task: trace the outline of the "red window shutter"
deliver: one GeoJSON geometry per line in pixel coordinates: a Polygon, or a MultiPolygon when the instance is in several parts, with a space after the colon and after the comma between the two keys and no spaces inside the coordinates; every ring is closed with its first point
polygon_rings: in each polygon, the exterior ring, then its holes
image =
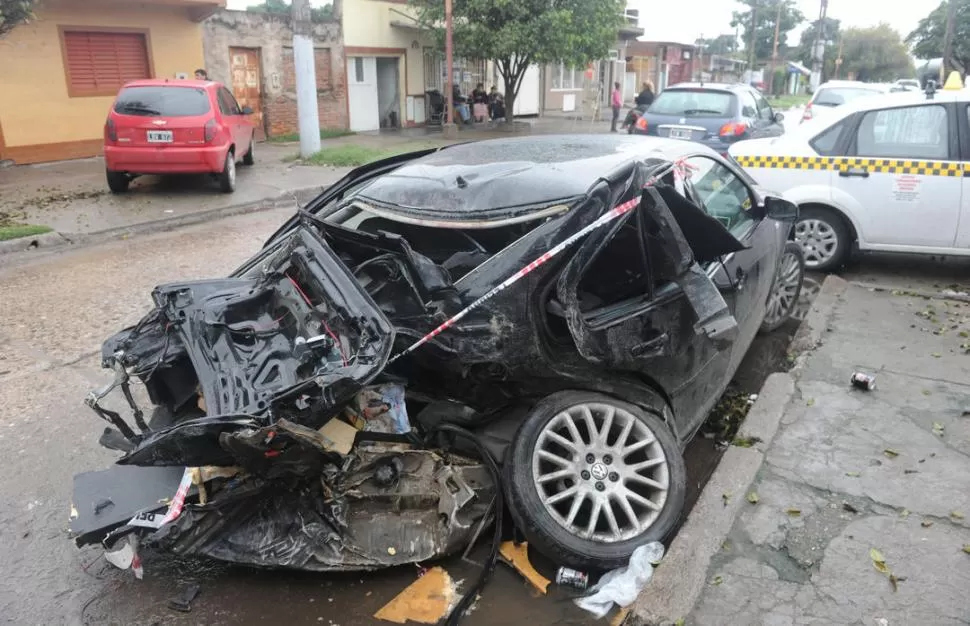
{"type": "Polygon", "coordinates": [[[79,31],[64,31],[65,54],[70,91],[75,95],[96,94],[114,94],[126,81],[151,78],[145,35],[138,33],[87,32],[79,31]]]}

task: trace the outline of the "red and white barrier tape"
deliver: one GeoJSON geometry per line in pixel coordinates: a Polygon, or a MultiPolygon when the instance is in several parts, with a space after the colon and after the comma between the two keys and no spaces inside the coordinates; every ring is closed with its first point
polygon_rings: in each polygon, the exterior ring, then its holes
{"type": "MultiPolygon", "coordinates": [[[[464,309],[424,336],[405,350],[389,359],[388,365],[417,349],[454,325],[469,313],[545,263],[585,236],[615,219],[629,212],[639,204],[641,198],[637,196],[629,201],[619,204],[590,224],[547,251],[472,303],[464,309]]],[[[685,169],[692,167],[680,159],[654,175],[644,184],[644,188],[653,185],[663,176],[673,171],[683,178],[685,169]]]]}

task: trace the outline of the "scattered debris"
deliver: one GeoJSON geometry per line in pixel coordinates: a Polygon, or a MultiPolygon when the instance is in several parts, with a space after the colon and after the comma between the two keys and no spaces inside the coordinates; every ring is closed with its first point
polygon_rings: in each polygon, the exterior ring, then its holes
{"type": "Polygon", "coordinates": [[[903,509],[900,513],[900,517],[905,518],[903,519],[908,518],[911,513],[908,509],[903,509]]]}
{"type": "Polygon", "coordinates": [[[542,594],[546,594],[551,581],[540,574],[532,565],[528,555],[528,543],[515,544],[512,540],[501,543],[499,553],[503,560],[516,570],[538,591],[542,594]]]}
{"type": "Polygon", "coordinates": [[[898,457],[900,453],[896,450],[891,448],[883,449],[883,453],[886,457],[890,458],[894,458],[898,457]]]}
{"type": "Polygon", "coordinates": [[[932,429],[933,433],[943,438],[945,432],[945,428],[943,424],[939,422],[933,422],[932,429]]]}
{"type": "Polygon", "coordinates": [[[796,508],[789,508],[785,510],[786,514],[791,517],[800,517],[801,515],[801,510],[796,508]]]}
{"type": "Polygon", "coordinates": [[[951,511],[950,515],[953,519],[962,520],[966,517],[964,515],[962,512],[958,511],[951,511]]]}
{"type": "Polygon", "coordinates": [[[890,571],[886,563],[885,558],[881,552],[875,548],[870,548],[869,554],[875,569],[881,573],[889,575],[890,571]]]}
{"type": "Polygon", "coordinates": [[[935,352],[930,355],[934,358],[941,358],[941,353],[935,352]]]}
{"type": "Polygon", "coordinates": [[[964,544],[962,548],[963,552],[970,554],[970,544],[964,544]]]}
{"type": "Polygon", "coordinates": [[[729,492],[725,492],[727,493],[722,493],[722,499],[724,506],[728,505],[732,496],[733,495],[729,492]]]}
{"type": "Polygon", "coordinates": [[[806,402],[806,406],[809,407],[810,407],[814,406],[815,402],[815,399],[813,398],[809,398],[806,402]]]}
{"type": "Polygon", "coordinates": [[[927,528],[931,527],[934,523],[933,521],[928,520],[924,520],[920,523],[923,528],[927,528]]]}
{"type": "Polygon", "coordinates": [[[556,574],[556,584],[560,586],[567,587],[581,591],[585,591],[588,587],[589,577],[586,573],[566,567],[560,567],[556,574]]]}
{"type": "Polygon", "coordinates": [[[759,495],[755,492],[751,492],[747,494],[747,501],[752,504],[757,504],[760,500],[759,495]]]}
{"type": "Polygon", "coordinates": [[[614,604],[624,607],[630,606],[650,579],[655,565],[659,563],[664,555],[665,547],[659,542],[655,541],[635,548],[627,567],[610,571],[603,575],[595,586],[590,589],[590,595],[573,600],[576,605],[599,618],[604,617],[612,608],[614,604]]]}
{"type": "Polygon", "coordinates": [[[739,436],[733,439],[731,443],[736,447],[749,448],[753,447],[756,444],[762,442],[761,438],[755,436],[751,437],[739,436]]]}
{"type": "Polygon", "coordinates": [[[894,592],[898,592],[898,583],[900,579],[895,574],[891,573],[889,575],[889,581],[894,592]]]}
{"type": "Polygon", "coordinates": [[[188,584],[175,598],[168,601],[168,607],[173,610],[185,613],[191,612],[191,604],[197,596],[200,590],[200,585],[196,583],[188,584]]]}
{"type": "Polygon", "coordinates": [[[855,471],[849,471],[844,474],[848,477],[860,477],[862,473],[855,471]]]}
{"type": "Polygon", "coordinates": [[[710,584],[714,586],[718,586],[722,584],[723,582],[723,577],[720,575],[716,575],[712,580],[710,584]]]}
{"type": "Polygon", "coordinates": [[[873,391],[876,387],[876,376],[863,373],[864,372],[854,372],[851,377],[850,381],[854,388],[866,391],[873,391]]]}
{"type": "Polygon", "coordinates": [[[436,624],[449,613],[459,598],[456,584],[442,567],[437,566],[430,569],[374,614],[376,619],[402,624],[411,621],[426,624],[436,624]]]}
{"type": "Polygon", "coordinates": [[[850,513],[854,514],[858,514],[859,510],[854,506],[851,503],[843,501],[842,504],[842,509],[850,513]]]}

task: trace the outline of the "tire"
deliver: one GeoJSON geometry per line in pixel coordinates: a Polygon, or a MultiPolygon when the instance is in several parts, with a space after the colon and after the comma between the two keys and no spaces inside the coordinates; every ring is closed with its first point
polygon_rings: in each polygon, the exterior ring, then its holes
{"type": "Polygon", "coordinates": [[[247,166],[251,166],[255,164],[254,153],[255,139],[252,137],[249,149],[243,157],[242,163],[247,166]]]}
{"type": "MultiPolygon", "coordinates": [[[[686,490],[686,469],[676,439],[659,416],[635,406],[598,393],[570,391],[550,395],[535,405],[519,429],[508,453],[505,469],[510,510],[517,525],[531,545],[556,563],[585,571],[614,569],[626,565],[635,547],[651,541],[664,541],[678,523],[682,514],[686,490]],[[547,428],[564,433],[575,442],[564,421],[577,414],[583,415],[583,407],[588,407],[598,429],[602,424],[598,419],[613,411],[613,427],[608,433],[607,446],[596,449],[593,464],[587,463],[584,429],[575,432],[583,442],[580,452],[569,459],[580,463],[568,468],[543,460],[538,455],[539,449],[546,453],[558,449],[547,428]],[[664,495],[656,492],[652,498],[640,472],[666,486],[665,497],[656,512],[628,500],[629,508],[646,528],[635,528],[618,499],[626,485],[632,485],[640,495],[654,500],[664,495]],[[566,524],[573,508],[578,509],[571,526],[589,526],[593,498],[600,492],[615,495],[610,501],[616,528],[601,514],[590,539],[579,535],[580,529],[571,530],[566,524]],[[644,441],[648,432],[655,438],[653,442],[621,458],[607,458],[607,453],[619,454],[616,443],[628,423],[632,425],[626,441],[644,441]],[[544,503],[540,491],[547,498],[577,486],[590,490],[585,495],[562,499],[550,508],[559,511],[557,520],[544,503]],[[534,473],[546,474],[569,469],[570,478],[538,482],[534,473]],[[639,463],[660,458],[661,452],[664,460],[654,467],[637,471],[622,463],[639,463]],[[618,477],[623,471],[640,475],[640,480],[629,480],[618,477]]],[[[561,455],[566,448],[558,447],[561,455]]]]}
{"type": "Polygon", "coordinates": [[[122,172],[117,172],[109,170],[106,170],[106,177],[108,186],[111,192],[118,194],[128,192],[131,179],[128,175],[122,172]]]}
{"type": "Polygon", "coordinates": [[[780,328],[790,319],[798,306],[806,269],[804,254],[800,245],[794,242],[787,242],[780,260],[773,284],[766,303],[765,317],[759,330],[763,334],[772,333],[780,328]]]}
{"type": "Polygon", "coordinates": [[[794,227],[795,240],[802,248],[808,270],[825,272],[835,270],[842,266],[847,259],[851,247],[852,237],[844,219],[832,209],[810,206],[801,210],[799,218],[794,227]]]}
{"type": "Polygon", "coordinates": [[[220,190],[224,193],[231,193],[235,191],[236,185],[236,173],[235,156],[233,150],[227,152],[223,170],[218,176],[220,190]]]}

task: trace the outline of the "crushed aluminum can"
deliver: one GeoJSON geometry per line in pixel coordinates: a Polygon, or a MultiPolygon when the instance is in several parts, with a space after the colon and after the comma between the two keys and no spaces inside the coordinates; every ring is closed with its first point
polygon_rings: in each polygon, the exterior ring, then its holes
{"type": "Polygon", "coordinates": [[[588,574],[566,567],[560,567],[557,572],[555,580],[557,585],[568,587],[581,591],[586,590],[589,580],[588,574]]]}
{"type": "Polygon", "coordinates": [[[871,391],[875,389],[876,383],[876,378],[874,375],[870,375],[860,372],[853,372],[851,379],[851,383],[855,388],[867,391],[871,391]]]}

